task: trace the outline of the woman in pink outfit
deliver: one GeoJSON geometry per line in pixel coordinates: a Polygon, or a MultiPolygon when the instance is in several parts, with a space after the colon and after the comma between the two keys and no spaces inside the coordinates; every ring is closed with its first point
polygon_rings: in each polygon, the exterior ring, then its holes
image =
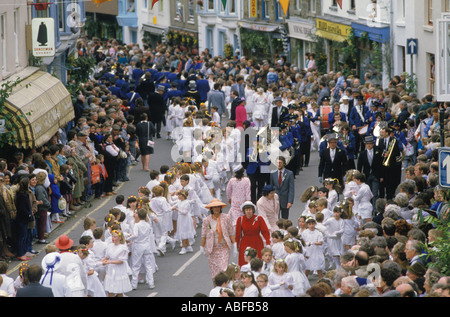
{"type": "Polygon", "coordinates": [[[242,99],[239,101],[239,105],[237,106],[235,111],[236,119],[236,128],[242,128],[243,130],[243,122],[247,120],[247,112],[245,106],[245,100],[244,98],[240,98],[242,99]]]}
{"type": "Polygon", "coordinates": [[[236,174],[229,181],[227,185],[226,192],[227,197],[230,207],[229,213],[234,227],[236,225],[236,221],[239,217],[243,215],[242,211],[240,207],[245,201],[251,200],[251,190],[250,192],[251,184],[249,178],[244,176],[244,169],[240,163],[239,165],[234,166],[233,170],[236,174]]]}

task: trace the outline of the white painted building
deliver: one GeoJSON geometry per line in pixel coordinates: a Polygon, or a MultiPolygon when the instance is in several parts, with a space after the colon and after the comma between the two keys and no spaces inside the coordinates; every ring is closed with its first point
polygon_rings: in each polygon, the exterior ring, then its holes
{"type": "Polygon", "coordinates": [[[234,51],[240,47],[238,21],[242,19],[244,8],[242,8],[242,1],[238,0],[229,0],[225,8],[223,5],[222,0],[203,0],[202,5],[197,5],[199,39],[199,51],[202,51],[206,48],[208,48],[212,56],[219,55],[224,56],[225,44],[230,43],[233,47],[234,51]]]}
{"type": "Polygon", "coordinates": [[[154,47],[168,32],[170,24],[170,5],[172,5],[169,0],[160,0],[152,7],[152,0],[141,0],[138,4],[137,12],[138,22],[138,44],[142,47],[143,38],[148,43],[154,47]]]}
{"type": "Polygon", "coordinates": [[[417,79],[417,87],[418,97],[421,98],[428,93],[435,95],[434,79],[434,62],[436,50],[435,20],[440,19],[443,12],[450,12],[450,0],[426,0],[420,1],[398,0],[393,0],[393,33],[392,44],[393,48],[394,72],[397,75],[403,72],[415,74],[417,79]],[[407,39],[417,39],[417,55],[408,55],[407,39]]]}

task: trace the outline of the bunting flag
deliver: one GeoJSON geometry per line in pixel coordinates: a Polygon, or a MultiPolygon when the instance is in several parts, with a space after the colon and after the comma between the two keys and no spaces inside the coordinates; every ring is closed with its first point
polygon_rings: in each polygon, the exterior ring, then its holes
{"type": "Polygon", "coordinates": [[[337,0],[337,2],[339,5],[340,9],[342,9],[342,0],[337,0]]]}
{"type": "Polygon", "coordinates": [[[98,7],[103,3],[113,1],[111,0],[92,0],[97,6],[98,7]]]}
{"type": "Polygon", "coordinates": [[[227,0],[222,0],[224,10],[226,8],[227,0]]]}
{"type": "Polygon", "coordinates": [[[152,0],[152,4],[151,9],[153,9],[153,6],[160,0],[152,0]]]}
{"type": "Polygon", "coordinates": [[[282,8],[285,15],[285,17],[287,17],[287,13],[289,5],[289,0],[279,0],[279,4],[280,3],[282,8]]]}

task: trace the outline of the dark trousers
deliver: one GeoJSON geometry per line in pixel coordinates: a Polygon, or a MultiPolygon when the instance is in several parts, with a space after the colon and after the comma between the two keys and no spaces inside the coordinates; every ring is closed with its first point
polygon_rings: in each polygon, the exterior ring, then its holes
{"type": "Polygon", "coordinates": [[[280,217],[283,219],[289,219],[289,208],[281,208],[280,206],[280,217]]]}
{"type": "Polygon", "coordinates": [[[257,201],[262,195],[262,190],[264,186],[270,182],[270,174],[260,173],[259,169],[255,174],[251,174],[247,176],[249,177],[251,184],[251,200],[255,205],[257,201]]]}
{"type": "Polygon", "coordinates": [[[301,158],[303,159],[302,166],[309,166],[311,147],[311,138],[309,135],[307,138],[307,141],[301,143],[300,152],[301,150],[301,158]]]}
{"type": "Polygon", "coordinates": [[[37,231],[39,240],[45,240],[45,236],[44,235],[46,231],[47,221],[47,211],[45,210],[41,210],[36,213],[40,216],[36,217],[37,231]]]}

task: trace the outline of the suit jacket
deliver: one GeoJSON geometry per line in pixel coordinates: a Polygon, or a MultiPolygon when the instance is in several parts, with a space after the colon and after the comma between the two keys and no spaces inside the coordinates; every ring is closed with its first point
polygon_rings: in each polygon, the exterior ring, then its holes
{"type": "Polygon", "coordinates": [[[331,160],[330,152],[330,148],[324,149],[320,154],[320,160],[318,173],[319,173],[318,177],[331,178],[337,178],[342,185],[342,179],[345,174],[346,170],[345,170],[347,162],[347,155],[344,150],[343,150],[336,146],[336,151],[334,161],[331,160]]]}
{"type": "Polygon", "coordinates": [[[289,203],[294,204],[295,187],[294,180],[294,176],[293,172],[285,168],[282,174],[282,181],[280,187],[278,182],[279,176],[279,170],[270,174],[270,183],[275,189],[276,194],[278,194],[280,203],[280,208],[286,208],[288,202],[289,203]]]}
{"type": "Polygon", "coordinates": [[[271,126],[272,127],[278,127],[280,123],[280,118],[288,114],[288,112],[289,112],[287,108],[283,106],[281,106],[281,110],[280,115],[279,117],[278,114],[277,108],[275,105],[272,109],[271,126]]]}
{"type": "Polygon", "coordinates": [[[383,151],[376,147],[373,147],[373,158],[372,165],[369,164],[367,149],[361,152],[358,158],[357,166],[357,170],[365,174],[366,178],[371,175],[375,176],[378,180],[383,177],[383,168],[382,163],[383,159],[382,154],[383,151]]]}
{"type": "Polygon", "coordinates": [[[19,288],[17,291],[16,297],[54,297],[52,289],[48,287],[43,286],[39,283],[31,283],[23,288],[19,288]]]}
{"type": "Polygon", "coordinates": [[[157,92],[150,92],[148,96],[149,118],[152,122],[157,122],[163,119],[164,118],[164,114],[166,110],[166,104],[165,104],[163,96],[161,95],[157,92]]]}

